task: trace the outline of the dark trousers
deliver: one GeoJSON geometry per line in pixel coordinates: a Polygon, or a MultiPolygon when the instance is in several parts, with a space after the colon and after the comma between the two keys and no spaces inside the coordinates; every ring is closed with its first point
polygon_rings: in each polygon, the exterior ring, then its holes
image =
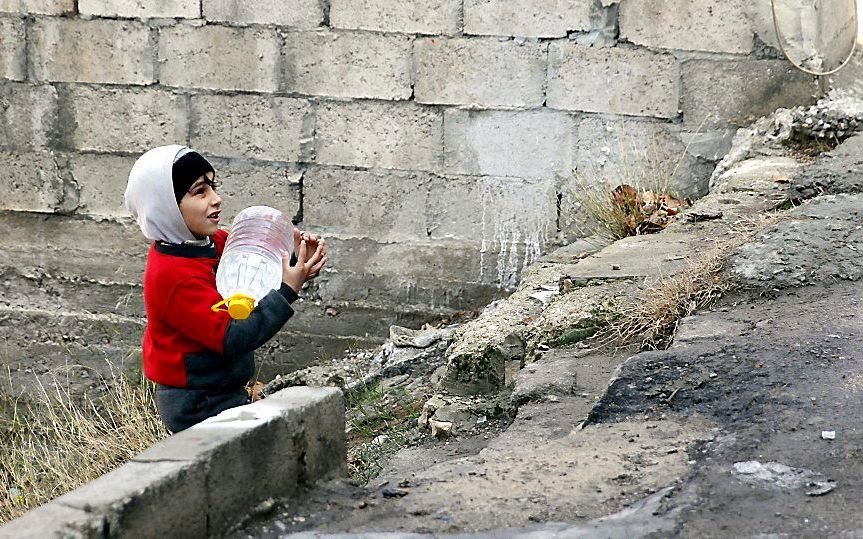
{"type": "Polygon", "coordinates": [[[159,385],[156,392],[157,407],[162,421],[172,433],[177,433],[194,425],[227,409],[249,403],[249,396],[245,389],[191,389],[177,388],[159,385]]]}

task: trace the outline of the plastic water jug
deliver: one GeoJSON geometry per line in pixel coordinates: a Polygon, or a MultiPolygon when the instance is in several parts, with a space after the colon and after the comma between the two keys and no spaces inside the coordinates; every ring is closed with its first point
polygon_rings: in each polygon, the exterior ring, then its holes
{"type": "Polygon", "coordinates": [[[280,288],[282,280],[282,255],[286,252],[293,255],[294,245],[292,223],[279,211],[266,206],[252,206],[241,211],[233,221],[231,230],[226,241],[216,275],[217,289],[224,299],[211,308],[215,311],[226,309],[230,316],[235,319],[244,319],[248,317],[258,301],[271,290],[280,288]]]}

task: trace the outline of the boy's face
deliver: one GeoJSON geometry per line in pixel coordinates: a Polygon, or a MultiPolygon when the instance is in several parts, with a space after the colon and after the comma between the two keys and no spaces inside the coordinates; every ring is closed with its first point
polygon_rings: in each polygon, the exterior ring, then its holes
{"type": "Polygon", "coordinates": [[[215,233],[219,226],[222,199],[215,191],[216,186],[213,172],[209,172],[197,179],[180,201],[179,208],[182,216],[190,232],[198,239],[202,239],[215,233]]]}

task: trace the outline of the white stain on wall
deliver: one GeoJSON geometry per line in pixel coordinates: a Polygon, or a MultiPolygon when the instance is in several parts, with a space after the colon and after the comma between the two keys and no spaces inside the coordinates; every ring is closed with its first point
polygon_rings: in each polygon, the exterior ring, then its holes
{"type": "Polygon", "coordinates": [[[491,276],[501,288],[512,288],[517,284],[523,270],[539,258],[554,232],[556,210],[554,184],[549,181],[529,181],[506,178],[485,177],[479,183],[481,201],[480,280],[487,281],[491,276]]]}

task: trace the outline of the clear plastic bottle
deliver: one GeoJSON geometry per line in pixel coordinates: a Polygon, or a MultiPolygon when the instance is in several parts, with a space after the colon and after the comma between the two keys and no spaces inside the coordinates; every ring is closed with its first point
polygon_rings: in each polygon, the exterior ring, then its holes
{"type": "Polygon", "coordinates": [[[232,318],[243,319],[248,317],[258,301],[271,290],[280,288],[282,280],[282,253],[293,254],[294,247],[293,236],[293,224],[279,211],[266,206],[253,206],[243,210],[235,217],[223,251],[216,275],[217,289],[225,300],[213,306],[214,311],[219,310],[223,304],[232,318]]]}

